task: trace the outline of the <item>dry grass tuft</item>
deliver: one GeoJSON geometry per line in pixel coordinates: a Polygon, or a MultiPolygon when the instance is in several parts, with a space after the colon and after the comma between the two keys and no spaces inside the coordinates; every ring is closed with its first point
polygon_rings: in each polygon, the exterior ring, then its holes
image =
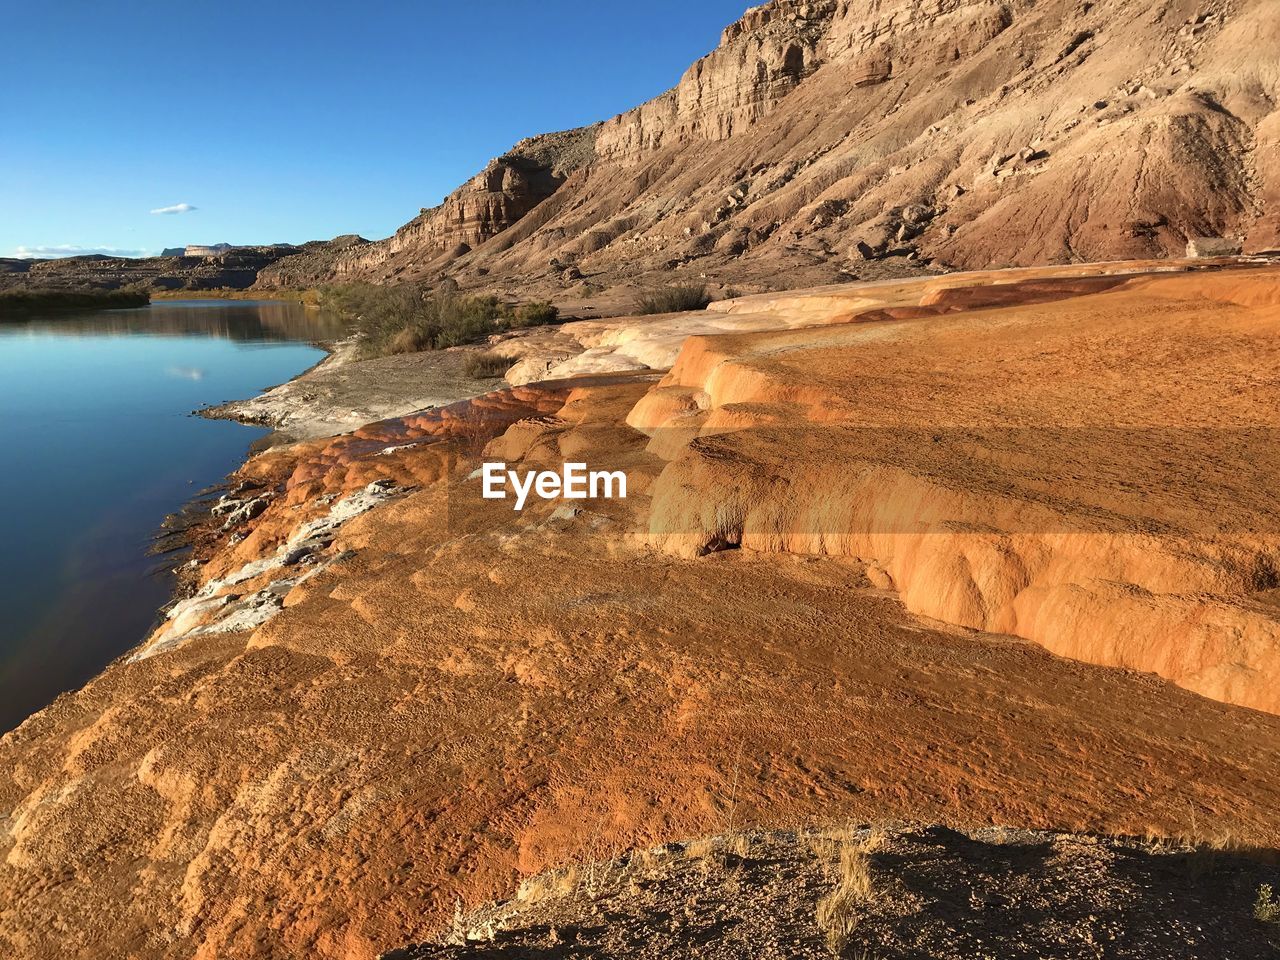
{"type": "Polygon", "coordinates": [[[485,448],[492,439],[504,429],[503,424],[486,416],[483,410],[473,405],[468,405],[455,415],[447,419],[448,434],[461,456],[470,459],[481,457],[485,448]]]}
{"type": "Polygon", "coordinates": [[[854,846],[865,854],[869,854],[882,850],[888,839],[880,827],[860,829],[852,825],[846,825],[809,834],[806,839],[808,848],[821,865],[826,876],[831,878],[846,846],[854,846]]]}
{"type": "Polygon", "coordinates": [[[707,859],[714,855],[716,846],[715,837],[702,837],[689,842],[685,847],[684,851],[686,858],[697,860],[707,859]]]}
{"type": "Polygon", "coordinates": [[[669,852],[665,846],[640,849],[633,855],[632,862],[633,867],[647,874],[651,873],[669,858],[669,852]]]}
{"type": "Polygon", "coordinates": [[[564,898],[576,894],[581,882],[581,869],[576,863],[565,868],[551,871],[525,879],[519,886],[516,899],[525,903],[537,903],[545,900],[564,898]]]}
{"type": "Polygon", "coordinates": [[[822,861],[826,870],[835,859],[835,888],[817,904],[817,922],[826,939],[827,946],[834,956],[842,956],[850,942],[859,922],[858,907],[872,898],[874,891],[869,855],[885,846],[885,835],[874,829],[862,837],[851,827],[810,838],[810,848],[822,861]]]}

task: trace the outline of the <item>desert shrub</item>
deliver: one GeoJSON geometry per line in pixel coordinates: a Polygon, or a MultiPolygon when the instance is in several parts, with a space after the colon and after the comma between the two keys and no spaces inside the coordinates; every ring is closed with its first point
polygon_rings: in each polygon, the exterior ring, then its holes
{"type": "Polygon", "coordinates": [[[412,331],[419,319],[422,297],[417,287],[407,284],[383,286],[365,283],[355,283],[326,287],[319,292],[319,305],[323,313],[353,326],[364,338],[363,352],[370,357],[395,352],[406,352],[415,348],[414,343],[425,343],[429,341],[426,330],[412,331]]]}
{"type": "Polygon", "coordinates": [[[713,301],[705,284],[674,285],[649,291],[639,300],[638,313],[644,315],[685,312],[703,310],[713,301]]]}
{"type": "Polygon", "coordinates": [[[1260,887],[1254,906],[1254,917],[1261,922],[1272,924],[1280,924],[1280,900],[1275,898],[1271,885],[1265,884],[1260,887]]]}
{"type": "Polygon", "coordinates": [[[553,324],[559,319],[559,309],[550,303],[541,301],[535,301],[520,305],[514,311],[510,324],[513,328],[521,328],[553,324]]]}
{"type": "Polygon", "coordinates": [[[420,352],[431,348],[431,344],[423,330],[416,326],[410,325],[389,336],[386,340],[384,354],[404,354],[420,352]]]}
{"type": "Polygon", "coordinates": [[[501,376],[513,364],[510,359],[491,352],[479,352],[469,354],[464,363],[464,368],[467,375],[479,379],[486,379],[501,376]]]}
{"type": "Polygon", "coordinates": [[[497,331],[510,315],[509,309],[495,297],[463,297],[446,288],[430,296],[414,284],[379,285],[358,283],[328,287],[319,292],[319,301],[322,311],[340,318],[364,337],[362,353],[367,357],[452,347],[476,342],[497,331]]]}
{"type": "Polygon", "coordinates": [[[482,297],[466,298],[450,296],[443,296],[426,301],[433,346],[439,349],[475,342],[499,330],[499,320],[505,317],[505,307],[495,297],[482,297]]]}

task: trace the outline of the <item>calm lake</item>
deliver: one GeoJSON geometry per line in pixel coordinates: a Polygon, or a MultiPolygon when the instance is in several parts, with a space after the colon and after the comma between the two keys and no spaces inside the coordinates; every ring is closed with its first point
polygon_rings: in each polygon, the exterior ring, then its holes
{"type": "Polygon", "coordinates": [[[300,373],[324,356],[310,341],[325,336],[297,304],[238,301],[167,301],[144,308],[0,325],[0,446],[6,468],[0,471],[0,611],[0,732],[10,729],[64,691],[78,687],[143,638],[172,587],[163,572],[178,561],[146,555],[163,518],[238,466],[252,443],[267,431],[191,416],[191,411],[210,404],[246,397],[300,373]]]}

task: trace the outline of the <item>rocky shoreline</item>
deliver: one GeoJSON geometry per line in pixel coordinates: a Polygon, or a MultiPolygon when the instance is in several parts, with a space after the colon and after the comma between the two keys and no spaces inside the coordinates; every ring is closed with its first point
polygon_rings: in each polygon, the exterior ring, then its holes
{"type": "MultiPolygon", "coordinates": [[[[192,411],[199,416],[272,429],[272,433],[252,444],[248,459],[270,448],[332,437],[380,421],[447,406],[482,395],[504,384],[500,377],[475,378],[464,372],[467,356],[486,347],[480,346],[361,360],[359,337],[354,335],[335,340],[314,341],[327,354],[319,362],[286,381],[250,397],[192,411]]],[[[201,577],[202,566],[221,548],[245,538],[250,525],[272,502],[276,494],[261,483],[241,475],[243,464],[221,481],[200,492],[162,523],[151,551],[160,556],[186,556],[185,562],[169,569],[175,583],[171,600],[158,612],[154,630],[164,632],[168,623],[207,614],[209,604],[201,605],[201,592],[211,592],[201,577]]],[[[240,602],[230,617],[222,616],[216,621],[230,629],[248,629],[258,613],[277,610],[284,591],[270,589],[240,602]]],[[[282,567],[299,567],[309,575],[318,571],[311,558],[314,548],[331,544],[333,535],[313,530],[282,550],[278,558],[282,567]]],[[[388,490],[376,485],[367,492],[367,507],[346,510],[353,517],[387,498],[388,490]]],[[[124,655],[129,659],[152,655],[158,648],[144,644],[124,655]]],[[[330,525],[335,528],[349,518],[345,515],[330,525]]],[[[228,584],[214,582],[215,589],[228,584]]]]}
{"type": "Polygon", "coordinates": [[[465,372],[466,356],[484,348],[471,347],[360,360],[358,340],[350,338],[326,345],[329,355],[307,371],[254,397],[199,410],[202,416],[273,428],[266,445],[327,437],[350,431],[373,422],[463,400],[493,388],[502,378],[474,378],[465,372]]]}

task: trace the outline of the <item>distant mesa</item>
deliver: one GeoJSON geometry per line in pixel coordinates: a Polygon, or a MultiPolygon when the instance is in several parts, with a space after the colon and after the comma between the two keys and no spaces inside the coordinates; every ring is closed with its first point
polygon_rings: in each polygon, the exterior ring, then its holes
{"type": "Polygon", "coordinates": [[[369,242],[353,235],[345,235],[330,241],[312,241],[302,244],[233,245],[228,243],[196,244],[165,249],[161,256],[136,258],[96,254],[36,260],[0,259],[0,290],[14,288],[67,289],[114,289],[134,287],[151,291],[178,290],[245,289],[254,284],[260,272],[283,258],[329,260],[356,245],[369,242]]]}
{"type": "Polygon", "coordinates": [[[184,247],[177,247],[165,248],[160,255],[167,257],[180,256],[216,256],[238,248],[234,245],[224,242],[210,245],[198,244],[188,245],[184,247]]]}

